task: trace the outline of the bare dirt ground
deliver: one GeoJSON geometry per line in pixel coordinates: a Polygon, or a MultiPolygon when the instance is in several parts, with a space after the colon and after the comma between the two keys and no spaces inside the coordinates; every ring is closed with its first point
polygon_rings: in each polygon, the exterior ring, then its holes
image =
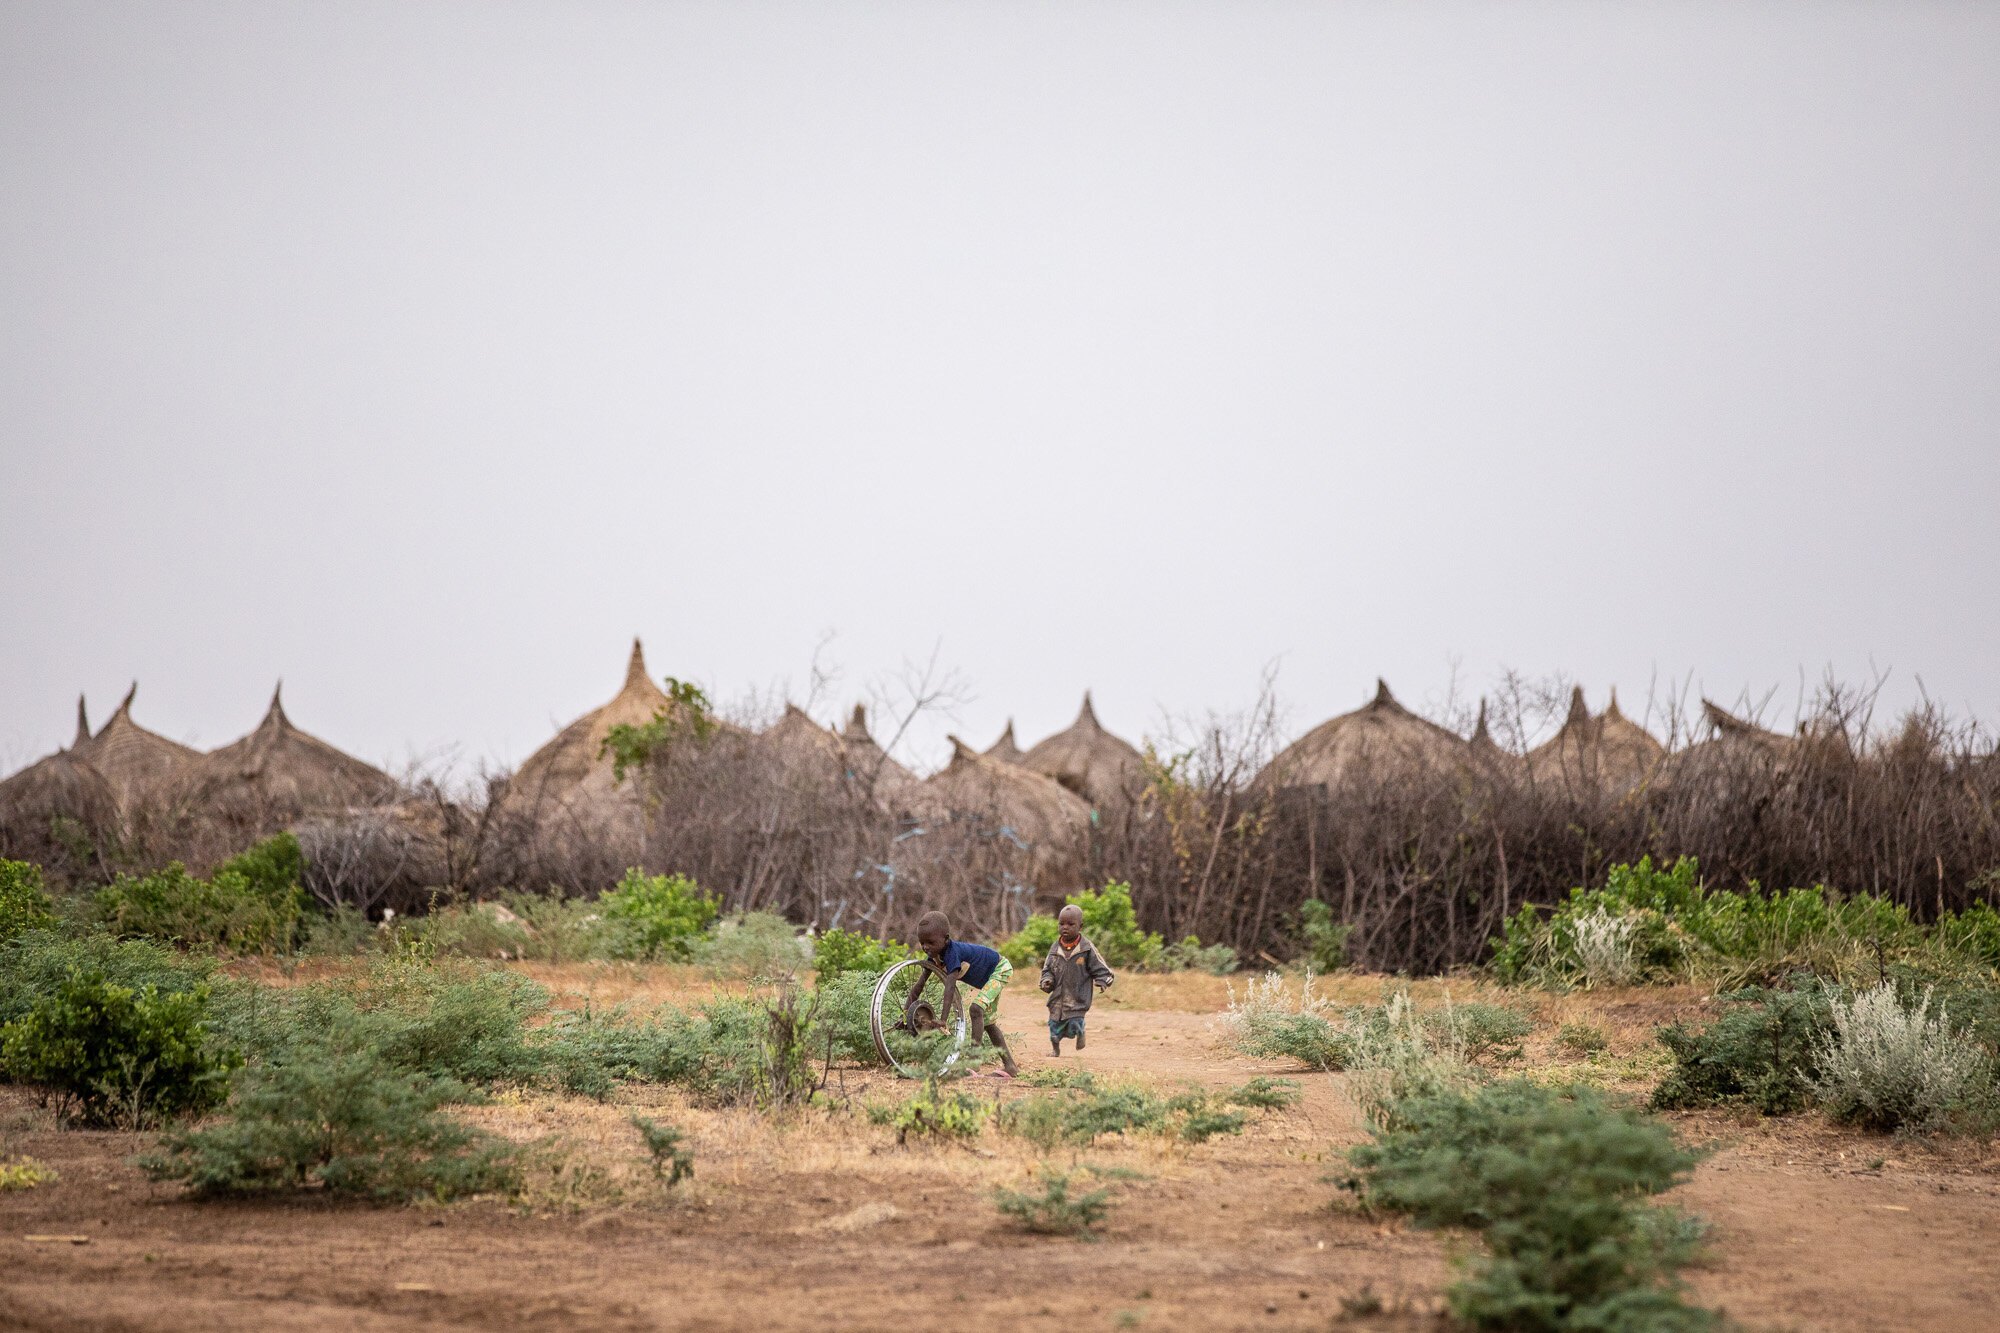
{"type": "MultiPolygon", "coordinates": [[[[493,1200],[430,1208],[183,1200],[127,1163],[144,1137],[58,1129],[21,1089],[0,1089],[0,1152],[30,1154],[61,1172],[56,1184],[0,1195],[0,1328],[65,1330],[535,1328],[586,1329],[866,1329],[979,1323],[1020,1328],[1329,1329],[1366,1292],[1386,1307],[1343,1328],[1435,1327],[1455,1240],[1355,1214],[1325,1179],[1361,1134],[1342,1078],[1263,1065],[1219,1051],[1209,1023],[1227,996],[1214,978],[1130,978],[1094,1013],[1082,1067],[1225,1087],[1262,1072],[1298,1076],[1307,1096],[1295,1110],[1262,1113],[1241,1136],[1184,1149],[1119,1141],[1055,1159],[1141,1173],[1113,1185],[1118,1199],[1099,1244],[1016,1234],[992,1208],[991,1186],[1020,1183],[1037,1158],[1032,1148],[989,1128],[973,1149],[904,1145],[859,1114],[811,1113],[787,1125],[743,1111],[702,1109],[650,1088],[612,1105],[536,1094],[505,1095],[467,1115],[516,1139],[561,1136],[563,1170],[543,1175],[529,1212],[493,1200]],[[698,1177],[667,1195],[637,1166],[638,1142],[625,1117],[636,1107],[691,1130],[698,1177]]],[[[1835,1129],[1811,1115],[1760,1124],[1708,1113],[1678,1120],[1690,1140],[1719,1145],[1681,1195],[1714,1223],[1714,1260],[1690,1276],[1696,1296],[1756,1330],[1970,1330],[2000,1327],[2000,1155],[1984,1144],[1927,1146],[1835,1129]]],[[[1556,1023],[1586,1017],[1612,1033],[1612,1050],[1590,1067],[1611,1086],[1641,1089],[1658,1068],[1648,1051],[1653,1023],[1704,1008],[1695,991],[1650,991],[1531,1000],[1546,1028],[1528,1044],[1527,1065],[1548,1066],[1556,1023]]],[[[694,998],[710,983],[683,970],[530,966],[549,985],[602,1002],[694,998]]],[[[1049,1061],[1033,994],[1009,997],[1007,1026],[1028,1069],[1049,1061]]],[[[849,1070],[835,1088],[857,1106],[908,1090],[849,1070]]],[[[1355,1001],[1376,999],[1381,980],[1355,977],[1336,986],[1355,1001]]],[[[985,1095],[1019,1095],[981,1079],[985,1095]]],[[[1461,1000],[1484,989],[1458,982],[1461,1000]]]]}

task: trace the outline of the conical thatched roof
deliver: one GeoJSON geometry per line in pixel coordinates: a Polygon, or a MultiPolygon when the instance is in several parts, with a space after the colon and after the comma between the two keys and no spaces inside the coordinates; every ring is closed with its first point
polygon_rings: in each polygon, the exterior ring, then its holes
{"type": "Polygon", "coordinates": [[[396,798],[398,785],[387,773],[292,725],[282,706],[280,683],[261,722],[251,733],[204,756],[195,767],[191,795],[194,807],[208,814],[258,823],[295,819],[308,814],[381,804],[396,798]]]}
{"type": "Polygon", "coordinates": [[[1475,730],[1467,743],[1468,754],[1477,769],[1492,776],[1516,776],[1523,766],[1521,757],[1506,749],[1492,739],[1487,723],[1487,701],[1481,698],[1475,730]]]}
{"type": "Polygon", "coordinates": [[[1144,760],[1133,746],[1104,729],[1095,715],[1090,693],[1086,690],[1079,715],[1071,727],[1038,743],[1019,758],[1018,765],[1052,778],[1102,811],[1121,811],[1135,805],[1146,787],[1144,760]]]}
{"type": "Polygon", "coordinates": [[[48,755],[0,782],[0,854],[8,853],[33,859],[41,854],[42,844],[51,837],[51,820],[57,817],[74,820],[93,833],[115,827],[119,811],[116,794],[108,780],[73,747],[48,755]]]}
{"type": "Polygon", "coordinates": [[[1558,734],[1526,755],[1528,771],[1537,783],[1559,783],[1623,790],[1648,781],[1664,756],[1664,747],[1644,729],[1624,718],[1618,707],[1614,690],[1606,712],[1593,718],[1588,712],[1580,685],[1573,690],[1570,711],[1558,734]]]}
{"type": "Polygon", "coordinates": [[[1680,782],[1695,778],[1711,781],[1724,791],[1732,779],[1767,773],[1784,768],[1796,753],[1799,742],[1738,717],[1703,697],[1703,715],[1711,731],[1711,736],[1673,755],[1662,769],[1661,779],[1680,782]]]}
{"type": "Polygon", "coordinates": [[[510,799],[561,799],[597,772],[609,785],[612,760],[601,754],[606,736],[614,725],[639,726],[651,722],[660,711],[672,707],[672,700],[648,676],[641,642],[635,636],[623,685],[611,701],[571,722],[524,762],[508,784],[510,799]]]}
{"type": "Polygon", "coordinates": [[[964,816],[1011,830],[1015,837],[1037,848],[1056,850],[1068,847],[1089,823],[1091,809],[1082,799],[1052,779],[1026,768],[985,758],[952,735],[953,756],[946,768],[920,783],[911,803],[916,812],[926,818],[964,816]]]}
{"type": "Polygon", "coordinates": [[[842,736],[848,770],[855,778],[869,788],[877,800],[893,804],[900,802],[921,785],[912,773],[888,755],[873,738],[867,726],[865,706],[857,703],[842,736]]]}
{"type": "Polygon", "coordinates": [[[1021,761],[1023,753],[1016,742],[1013,719],[1009,717],[1004,731],[996,742],[983,753],[984,757],[1006,763],[1017,763],[1021,761]]]}
{"type": "Polygon", "coordinates": [[[846,750],[838,735],[814,722],[804,711],[788,702],[782,719],[756,738],[757,748],[774,758],[790,773],[810,781],[836,781],[844,778],[847,769],[846,750]]]}
{"type": "MultiPolygon", "coordinates": [[[[122,810],[127,808],[191,774],[203,756],[198,751],[150,731],[135,722],[131,714],[137,687],[136,680],[113,715],[93,737],[77,743],[74,749],[108,780],[122,810]]],[[[83,701],[79,700],[79,735],[84,725],[83,701]]]]}
{"type": "Polygon", "coordinates": [[[1452,771],[1466,760],[1466,742],[1452,732],[1414,714],[1397,702],[1384,681],[1379,680],[1375,697],[1360,709],[1328,720],[1285,748],[1257,778],[1257,786],[1298,787],[1322,784],[1330,788],[1354,781],[1382,782],[1403,775],[1452,771]]]}

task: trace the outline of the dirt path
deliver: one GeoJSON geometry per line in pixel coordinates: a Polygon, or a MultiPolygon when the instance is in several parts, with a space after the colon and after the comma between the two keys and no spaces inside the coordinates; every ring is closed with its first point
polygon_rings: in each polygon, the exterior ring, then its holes
{"type": "MultiPolygon", "coordinates": [[[[1391,1313],[1344,1327],[1424,1325],[1450,1275],[1441,1238],[1329,1209],[1337,1151],[1360,1138],[1339,1078],[1303,1075],[1304,1105],[1255,1122],[1243,1136],[1180,1152],[1117,1144],[1081,1157],[1148,1176],[1124,1182],[1101,1245],[1018,1235],[1002,1227],[985,1193],[995,1183],[1019,1181],[1033,1154],[990,1131],[977,1151],[907,1147],[851,1117],[781,1133],[742,1113],[687,1114],[695,1130],[699,1190],[669,1205],[526,1217],[494,1204],[412,1208],[182,1202],[125,1163],[140,1138],[50,1129],[18,1090],[0,1089],[7,1150],[31,1153],[63,1173],[58,1184],[0,1196],[0,1328],[76,1330],[534,1328],[617,1329],[868,1329],[979,1321],[1028,1328],[1328,1329],[1343,1299],[1368,1289],[1387,1299],[1391,1313]],[[88,1237],[88,1244],[25,1239],[31,1235],[88,1237]]],[[[1684,1201],[1718,1223],[1720,1260],[1692,1277],[1697,1294],[1753,1326],[1807,1331],[1990,1328],[2000,1279],[2000,1195],[1990,1160],[1909,1159],[1910,1150],[1810,1126],[1764,1133],[1719,1119],[1687,1122],[1694,1137],[1738,1136],[1701,1168],[1684,1201]]],[[[1090,1047],[1075,1062],[1103,1072],[1134,1071],[1222,1086],[1273,1068],[1215,1052],[1205,1015],[1106,1006],[1093,1016],[1090,1047]]],[[[567,1101],[529,1113],[618,1129],[625,1109],[567,1101]]],[[[1047,1062],[1046,1044],[1019,1009],[1008,1016],[1027,1068],[1047,1062]]],[[[885,1090],[849,1076],[862,1100],[885,1090]]]]}

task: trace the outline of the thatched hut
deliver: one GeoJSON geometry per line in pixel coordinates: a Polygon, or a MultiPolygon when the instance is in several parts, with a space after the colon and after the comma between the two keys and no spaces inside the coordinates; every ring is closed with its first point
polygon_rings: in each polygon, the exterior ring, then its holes
{"type": "Polygon", "coordinates": [[[46,859],[56,820],[69,820],[92,835],[110,831],[117,823],[119,807],[114,787],[82,754],[91,739],[82,697],[78,702],[78,732],[72,746],[49,755],[0,781],[0,855],[40,861],[46,859]]]}
{"type": "Polygon", "coordinates": [[[1019,763],[1024,753],[1016,742],[1013,719],[1009,717],[1004,731],[994,745],[982,752],[984,757],[1000,762],[1009,763],[1019,763]]]}
{"type": "Polygon", "coordinates": [[[886,753],[872,736],[867,725],[865,706],[857,703],[841,736],[849,773],[877,800],[891,806],[905,802],[920,784],[912,773],[886,753]]]}
{"type": "Polygon", "coordinates": [[[292,725],[281,704],[281,682],[260,724],[251,733],[202,757],[193,767],[187,785],[189,805],[200,814],[248,826],[272,827],[314,814],[380,805],[395,799],[399,786],[387,773],[292,725]]]}
{"type": "Polygon", "coordinates": [[[1490,778],[1511,778],[1520,776],[1524,766],[1522,758],[1494,741],[1490,734],[1487,718],[1487,701],[1481,698],[1475,729],[1467,744],[1467,753],[1475,771],[1490,778]]]}
{"type": "Polygon", "coordinates": [[[987,759],[952,735],[953,757],[945,768],[919,784],[910,801],[914,812],[927,819],[967,817],[1006,831],[1028,846],[1060,852],[1067,849],[1090,823],[1091,807],[1081,798],[1051,778],[1024,767],[987,759]]]}
{"type": "Polygon", "coordinates": [[[1574,688],[1568,716],[1556,735],[1526,755],[1527,772],[1538,785],[1556,784],[1614,791],[1628,790],[1651,780],[1665,754],[1664,747],[1643,728],[1625,718],[1618,707],[1614,688],[1607,710],[1594,717],[1589,714],[1581,686],[1574,688]]]}
{"type": "Polygon", "coordinates": [[[1332,789],[1355,783],[1385,783],[1404,776],[1443,774],[1459,768],[1467,757],[1466,742],[1452,732],[1409,711],[1395,700],[1386,682],[1379,680],[1375,697],[1361,708],[1323,723],[1282,750],[1255,780],[1255,787],[1278,789],[1319,785],[1332,789]]]}
{"type": "Polygon", "coordinates": [[[844,780],[847,772],[846,749],[839,735],[813,721],[802,709],[787,702],[783,718],[755,738],[757,750],[775,761],[790,779],[808,783],[832,784],[844,780]]]}
{"type": "MultiPolygon", "coordinates": [[[[1067,729],[1045,739],[1020,756],[1018,765],[1051,778],[1087,801],[1103,815],[1122,814],[1136,805],[1146,789],[1146,773],[1143,758],[1133,746],[1104,729],[1096,717],[1090,693],[1086,690],[1077,720],[1067,729]]],[[[1011,726],[1005,739],[1011,740],[1011,726]]]]}
{"type": "Polygon", "coordinates": [[[131,718],[137,686],[135,681],[111,718],[93,736],[83,739],[83,700],[79,699],[79,740],[73,748],[109,782],[122,812],[159,795],[192,773],[203,757],[200,752],[144,728],[131,718]]]}
{"type": "Polygon", "coordinates": [[[566,799],[587,781],[608,790],[612,785],[612,759],[602,752],[609,730],[616,725],[642,726],[673,706],[673,700],[648,676],[641,641],[635,637],[622,687],[610,701],[574,720],[525,760],[507,784],[508,803],[532,806],[566,799]]]}

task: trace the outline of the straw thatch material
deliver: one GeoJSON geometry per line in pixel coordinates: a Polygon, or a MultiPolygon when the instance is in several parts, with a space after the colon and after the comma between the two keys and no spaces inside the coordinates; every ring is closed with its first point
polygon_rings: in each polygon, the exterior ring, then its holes
{"type": "Polygon", "coordinates": [[[73,748],[109,782],[122,812],[146,801],[192,773],[203,757],[200,752],[139,726],[131,716],[137,685],[135,681],[111,718],[88,740],[81,739],[85,722],[83,700],[79,699],[79,740],[73,748]]]}
{"type": "Polygon", "coordinates": [[[1090,823],[1090,808],[1081,798],[1052,779],[1024,767],[989,760],[952,735],[953,756],[946,768],[920,783],[911,803],[915,812],[926,819],[965,817],[1011,831],[1016,838],[1039,849],[1066,849],[1090,823]]]}
{"type": "Polygon", "coordinates": [[[1146,788],[1144,760],[1133,746],[1104,729],[1096,716],[1090,693],[1086,690],[1079,715],[1071,727],[1038,743],[1019,758],[1019,765],[1053,779],[1103,812],[1124,812],[1136,804],[1146,788]]]}
{"type": "Polygon", "coordinates": [[[73,747],[50,754],[0,782],[0,853],[40,860],[43,845],[51,836],[51,823],[56,817],[75,821],[92,834],[111,831],[118,824],[119,806],[114,788],[104,776],[73,747]]]}
{"type": "Polygon", "coordinates": [[[1452,732],[1411,712],[1395,700],[1386,682],[1379,679],[1375,697],[1362,708],[1323,723],[1282,750],[1256,779],[1255,786],[1281,788],[1323,785],[1331,789],[1352,782],[1384,783],[1402,776],[1448,772],[1462,765],[1468,756],[1466,742],[1452,732]]]}
{"type": "Polygon", "coordinates": [[[787,702],[783,718],[756,738],[756,748],[776,760],[789,776],[802,781],[831,783],[844,780],[847,772],[846,750],[839,735],[813,721],[809,714],[787,702]]]}
{"type": "Polygon", "coordinates": [[[903,804],[921,784],[911,772],[887,754],[872,736],[868,728],[864,705],[857,703],[841,738],[849,772],[868,789],[875,799],[889,805],[903,804]]]}
{"type": "Polygon", "coordinates": [[[1490,735],[1487,718],[1487,700],[1481,698],[1475,730],[1467,743],[1467,753],[1477,771],[1489,777],[1519,777],[1524,769],[1524,763],[1521,757],[1499,745],[1490,735]]]}
{"type": "Polygon", "coordinates": [[[509,800],[533,802],[565,798],[588,779],[608,790],[612,785],[612,760],[602,752],[604,742],[613,725],[641,726],[653,721],[658,713],[673,706],[669,696],[648,676],[640,639],[634,638],[623,686],[609,702],[569,723],[524,762],[508,784],[509,800]]]}
{"type": "Polygon", "coordinates": [[[1580,685],[1574,688],[1568,715],[1558,734],[1526,755],[1527,770],[1535,782],[1624,792],[1652,779],[1665,754],[1664,747],[1644,729],[1626,719],[1619,710],[1614,689],[1607,710],[1594,718],[1589,714],[1580,685]]]}
{"type": "Polygon", "coordinates": [[[251,733],[204,756],[193,768],[189,789],[189,804],[200,813],[260,826],[319,813],[383,804],[397,797],[398,785],[387,773],[294,726],[282,708],[280,683],[260,724],[251,733]]]}
{"type": "Polygon", "coordinates": [[[1006,763],[1020,763],[1024,753],[1016,742],[1013,719],[1010,717],[1003,732],[995,744],[983,752],[984,757],[1006,763]]]}

